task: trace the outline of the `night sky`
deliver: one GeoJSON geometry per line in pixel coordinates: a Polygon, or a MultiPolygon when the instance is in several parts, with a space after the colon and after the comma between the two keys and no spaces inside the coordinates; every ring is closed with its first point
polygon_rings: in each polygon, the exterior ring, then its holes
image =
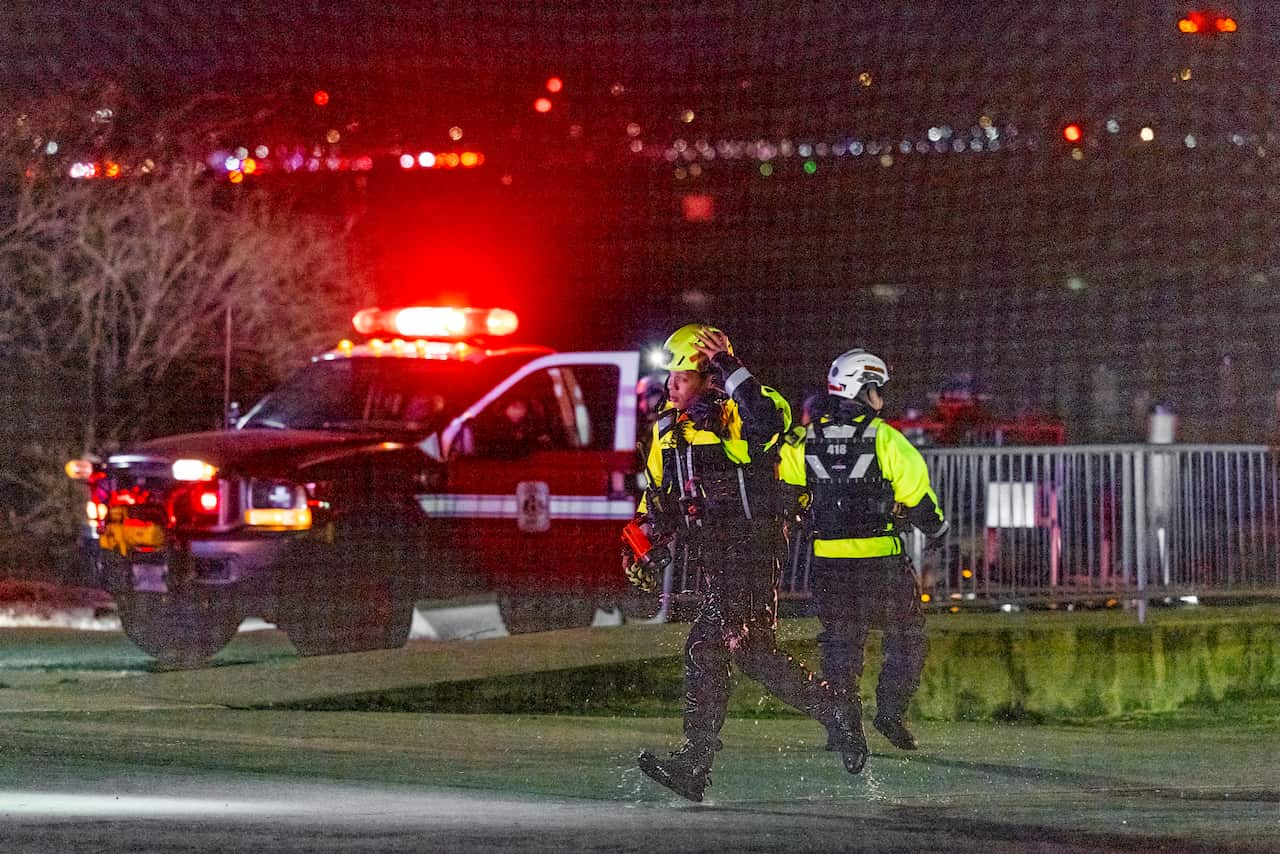
{"type": "MultiPolygon", "coordinates": [[[[541,182],[517,180],[518,202],[502,209],[525,232],[511,259],[543,271],[527,300],[546,309],[539,334],[557,325],[610,344],[641,345],[692,314],[715,317],[750,339],[803,342],[792,348],[761,347],[758,362],[792,389],[802,389],[833,353],[857,344],[878,349],[903,366],[900,394],[917,404],[955,375],[974,375],[1010,409],[1031,406],[1056,412],[1079,427],[1130,415],[1097,412],[1093,378],[1106,372],[1136,410],[1181,396],[1188,385],[1209,390],[1197,404],[1205,431],[1225,409],[1256,438],[1273,429],[1280,378],[1280,289],[1272,284],[1280,241],[1280,127],[1280,14],[1270,2],[1229,3],[1241,29],[1229,37],[1184,37],[1175,23],[1191,7],[1174,2],[864,3],[435,3],[329,4],[123,2],[108,6],[19,0],[0,9],[0,87],[10,100],[113,79],[147,106],[163,107],[201,91],[290,92],[304,106],[313,87],[333,92],[332,112],[361,117],[363,141],[374,146],[464,125],[468,143],[529,153],[530,102],[548,75],[564,77],[567,90],[532,159],[547,158],[541,182]],[[878,140],[892,151],[890,166],[871,157],[817,160],[812,180],[785,158],[767,181],[748,160],[708,162],[699,175],[661,158],[677,141],[845,139],[878,140]],[[965,133],[984,115],[1021,133],[1014,150],[976,154],[918,154],[927,131],[944,125],[965,133]],[[588,170],[561,151],[574,124],[581,126],[581,148],[615,153],[623,171],[588,170]],[[715,197],[716,222],[693,227],[679,216],[689,192],[715,197]],[[623,128],[633,121],[644,127],[645,157],[628,159],[623,128]],[[1086,130],[1078,162],[1060,136],[1063,124],[1079,121],[1086,130]],[[593,301],[603,293],[622,305],[603,310],[593,301]],[[1138,138],[1143,126],[1155,128],[1153,143],[1138,138]]],[[[473,205],[463,218],[502,243],[506,226],[473,205]]],[[[449,222],[448,199],[438,194],[432,222],[449,222]]]]}

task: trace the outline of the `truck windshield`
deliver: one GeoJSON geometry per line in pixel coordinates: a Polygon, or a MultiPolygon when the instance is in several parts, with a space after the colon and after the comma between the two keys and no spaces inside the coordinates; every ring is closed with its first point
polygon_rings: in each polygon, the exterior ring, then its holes
{"type": "Polygon", "coordinates": [[[240,422],[240,428],[317,429],[375,431],[428,431],[436,429],[471,404],[503,376],[503,369],[496,365],[395,358],[356,358],[314,361],[291,376],[284,384],[258,402],[240,422]]]}

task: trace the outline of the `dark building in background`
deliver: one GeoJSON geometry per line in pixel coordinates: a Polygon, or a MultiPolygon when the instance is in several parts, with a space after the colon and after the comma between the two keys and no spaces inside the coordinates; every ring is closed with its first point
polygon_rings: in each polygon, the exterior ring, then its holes
{"type": "Polygon", "coordinates": [[[293,97],[304,108],[272,112],[271,132],[323,138],[331,123],[348,149],[377,155],[355,191],[330,196],[364,217],[353,231],[388,300],[427,295],[499,295],[526,314],[531,336],[579,347],[644,346],[690,318],[721,323],[756,367],[796,399],[818,386],[831,356],[856,344],[881,352],[895,369],[893,406],[927,406],[932,391],[965,382],[1007,413],[1033,408],[1065,419],[1070,441],[1128,440],[1143,437],[1147,410],[1162,403],[1180,414],[1183,439],[1260,442],[1274,435],[1280,386],[1277,188],[1280,14],[1259,1],[1214,8],[1235,27],[1191,33],[1178,26],[1195,6],[1155,0],[1120,5],[1104,2],[790,4],[718,2],[621,9],[578,0],[529,4],[399,3],[346,12],[247,3],[158,13],[154,4],[125,3],[112,17],[90,26],[52,2],[13,11],[0,70],[8,88],[27,90],[70,79],[112,78],[155,106],[211,88],[240,90],[247,105],[293,97]],[[485,168],[456,179],[398,172],[395,154],[446,145],[452,126],[487,154],[485,168]],[[487,260],[477,274],[447,249],[487,260]],[[333,97],[322,109],[309,98],[320,87],[333,97]],[[543,83],[552,75],[564,83],[554,94],[543,83]]]}

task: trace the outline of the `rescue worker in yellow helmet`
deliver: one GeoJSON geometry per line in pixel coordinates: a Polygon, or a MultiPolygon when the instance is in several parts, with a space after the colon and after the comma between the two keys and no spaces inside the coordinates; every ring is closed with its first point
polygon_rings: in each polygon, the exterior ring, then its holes
{"type": "MultiPolygon", "coordinates": [[[[726,334],[712,327],[694,323],[677,329],[666,341],[669,403],[656,422],[647,462],[649,485],[639,509],[645,526],[657,539],[671,534],[685,547],[700,603],[685,645],[685,743],[665,759],[646,751],[637,760],[644,774],[692,801],[701,801],[725,720],[730,686],[730,661],[788,703],[825,725],[831,749],[840,752],[850,773],[859,772],[865,760],[865,741],[858,742],[830,687],[776,646],[779,536],[777,457],[781,436],[790,426],[790,407],[776,391],[762,385],[734,355],[726,334]]],[[[642,586],[654,582],[628,571],[642,586]]]]}
{"type": "Polygon", "coordinates": [[[919,585],[899,535],[908,522],[927,536],[930,548],[940,544],[949,527],[931,486],[924,458],[899,431],[877,416],[884,405],[883,390],[890,377],[884,360],[857,348],[836,357],[828,373],[828,394],[817,418],[799,435],[793,430],[782,452],[781,472],[783,481],[803,490],[813,531],[812,593],[822,630],[818,638],[824,678],[837,690],[846,711],[860,732],[862,713],[859,690],[867,631],[874,622],[884,630],[883,661],[876,693],[875,728],[900,750],[916,750],[917,741],[904,722],[908,705],[919,684],[927,649],[919,585]]]}

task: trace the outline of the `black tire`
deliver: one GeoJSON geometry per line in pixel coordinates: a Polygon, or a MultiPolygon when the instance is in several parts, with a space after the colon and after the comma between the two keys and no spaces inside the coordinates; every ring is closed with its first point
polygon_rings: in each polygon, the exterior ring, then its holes
{"type": "Polygon", "coordinates": [[[242,617],[236,592],[233,588],[200,586],[176,592],[162,593],[132,591],[114,594],[124,633],[134,644],[166,666],[191,667],[200,665],[227,645],[235,635],[242,617]]]}
{"type": "Polygon", "coordinates": [[[596,604],[593,597],[578,595],[546,595],[514,591],[501,591],[498,597],[498,607],[508,632],[512,635],[561,629],[589,627],[594,619],[596,604]]]}
{"type": "Polygon", "coordinates": [[[338,531],[335,543],[307,542],[278,571],[278,622],[301,655],[306,656],[401,648],[407,642],[412,624],[417,587],[409,565],[408,530],[398,519],[389,518],[353,520],[338,531]]]}
{"type": "Polygon", "coordinates": [[[292,609],[282,617],[282,627],[299,653],[304,656],[322,655],[404,647],[408,639],[414,611],[414,598],[397,594],[386,585],[365,584],[333,593],[320,594],[306,605],[292,609]]]}

